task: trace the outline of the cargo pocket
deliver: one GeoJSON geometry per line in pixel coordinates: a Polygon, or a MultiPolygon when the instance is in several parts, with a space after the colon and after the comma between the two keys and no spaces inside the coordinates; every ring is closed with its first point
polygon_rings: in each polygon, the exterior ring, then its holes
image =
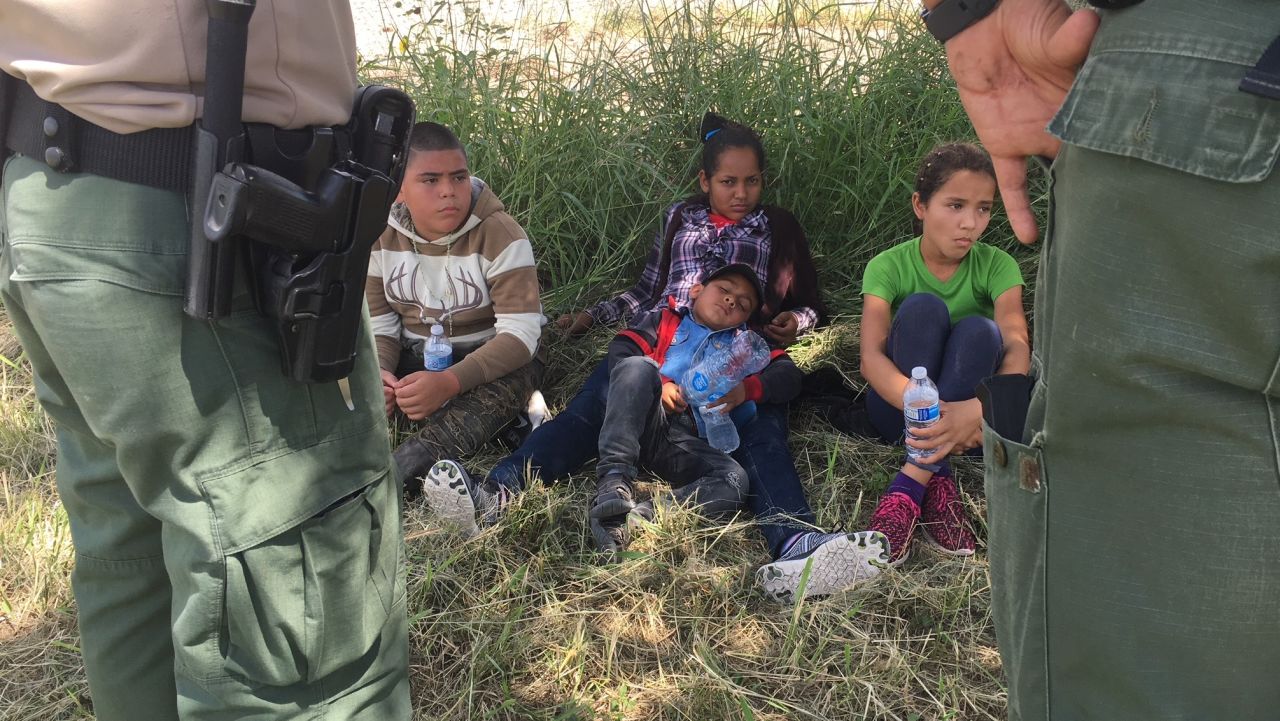
{"type": "Polygon", "coordinates": [[[257,683],[278,686],[317,682],[361,657],[375,646],[394,606],[400,550],[394,481],[387,475],[273,537],[225,556],[226,579],[220,642],[226,673],[257,683]]]}
{"type": "Polygon", "coordinates": [[[367,319],[362,319],[356,346],[357,356],[356,366],[347,379],[355,408],[348,411],[338,383],[308,384],[283,377],[279,342],[271,320],[258,314],[246,292],[230,316],[207,326],[240,401],[248,450],[254,460],[376,432],[386,426],[381,385],[376,368],[376,357],[367,319]]]}
{"type": "MultiPolygon", "coordinates": [[[[983,422],[983,444],[988,520],[989,571],[992,585],[992,606],[998,644],[1009,685],[1009,697],[1018,707],[1010,706],[1010,718],[1047,718],[1047,688],[1045,567],[1047,534],[1046,513],[1049,491],[1038,449],[999,435],[983,422]]],[[[1038,384],[1037,390],[1043,393],[1043,386],[1038,384]]]]}

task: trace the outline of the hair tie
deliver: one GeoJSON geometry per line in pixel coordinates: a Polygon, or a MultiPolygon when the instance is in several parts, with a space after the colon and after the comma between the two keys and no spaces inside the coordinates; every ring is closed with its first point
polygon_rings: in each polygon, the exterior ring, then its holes
{"type": "Polygon", "coordinates": [[[712,130],[705,134],[703,141],[704,143],[710,140],[714,135],[722,130],[722,128],[717,128],[712,130]]]}

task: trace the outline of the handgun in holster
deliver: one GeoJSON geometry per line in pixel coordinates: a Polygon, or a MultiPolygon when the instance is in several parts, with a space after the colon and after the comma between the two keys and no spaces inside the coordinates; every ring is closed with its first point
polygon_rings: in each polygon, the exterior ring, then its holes
{"type": "Polygon", "coordinates": [[[210,13],[208,73],[204,116],[196,132],[192,226],[185,310],[192,317],[211,320],[229,315],[238,266],[245,271],[256,309],[275,324],[285,375],[300,382],[326,382],[345,378],[354,367],[363,312],[364,288],[371,247],[385,227],[388,211],[397,194],[415,112],[412,100],[403,92],[382,86],[364,86],[358,90],[351,119],[344,127],[288,131],[240,122],[248,19],[253,9],[252,0],[207,0],[210,13]]]}

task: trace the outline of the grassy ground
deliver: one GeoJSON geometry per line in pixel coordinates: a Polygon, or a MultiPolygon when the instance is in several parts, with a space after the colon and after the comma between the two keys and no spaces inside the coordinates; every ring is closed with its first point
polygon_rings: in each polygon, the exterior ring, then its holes
{"type": "MultiPolygon", "coordinates": [[[[443,4],[423,7],[424,22],[362,73],[404,85],[419,99],[420,116],[451,124],[470,146],[473,170],[492,184],[533,238],[542,274],[546,312],[553,317],[623,288],[634,278],[663,206],[692,189],[698,119],[709,106],[759,129],[770,154],[766,200],[793,210],[809,232],[835,322],[801,343],[794,353],[807,369],[833,364],[857,386],[858,278],[871,255],[909,236],[909,186],[917,160],[934,142],[970,136],[938,46],[922,34],[911,10],[877,5],[731,4],[690,1],[684,4],[623,4],[588,28],[534,27],[514,32],[466,4],[460,23],[432,23],[443,4]]],[[[768,555],[749,518],[712,527],[681,511],[664,517],[635,542],[636,557],[610,568],[593,565],[584,526],[585,474],[566,484],[532,489],[503,524],[469,540],[438,530],[420,507],[407,511],[414,706],[422,719],[1003,719],[1003,681],[991,627],[985,555],[953,561],[920,549],[903,568],[839,597],[782,608],[766,601],[753,589],[751,573],[768,555]]],[[[53,431],[35,404],[30,374],[19,347],[5,329],[0,346],[0,717],[46,721],[92,717],[79,656],[68,580],[72,557],[66,520],[53,489],[53,431]]],[[[863,524],[899,459],[897,451],[839,435],[802,407],[792,412],[791,449],[822,527],[863,524]]],[[[569,399],[609,336],[601,330],[581,339],[547,338],[553,356],[546,393],[554,411],[569,399]]],[[[962,462],[957,469],[981,537],[985,537],[980,467],[962,462]]],[[[1000,217],[984,239],[1012,250],[1031,278],[1034,253],[1017,248],[1000,217]]],[[[499,456],[496,448],[471,464],[481,470],[499,456]]]]}

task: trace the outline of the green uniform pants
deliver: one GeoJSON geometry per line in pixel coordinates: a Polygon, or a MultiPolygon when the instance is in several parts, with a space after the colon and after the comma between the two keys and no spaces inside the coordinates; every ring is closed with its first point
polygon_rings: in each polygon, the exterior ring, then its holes
{"type": "Polygon", "coordinates": [[[350,381],[358,410],[347,412],[336,384],[309,386],[283,378],[273,332],[242,293],[232,317],[217,323],[193,321],[182,314],[188,223],[182,195],[87,175],[62,175],[25,156],[13,156],[4,167],[0,219],[0,295],[34,369],[38,398],[58,425],[58,485],[77,550],[73,587],[78,606],[82,646],[95,712],[102,721],[168,719],[408,719],[407,630],[398,492],[391,471],[379,379],[371,340],[350,381]]]}
{"type": "Polygon", "coordinates": [[[1148,721],[1276,718],[1280,706],[1280,435],[1280,179],[1273,171],[1280,149],[1280,102],[1237,91],[1240,80],[1280,30],[1280,3],[1164,0],[1105,15],[1088,61],[1050,130],[1066,142],[1052,169],[1052,202],[1037,291],[1033,366],[1038,375],[1024,437],[1003,440],[987,429],[984,446],[990,519],[990,557],[996,630],[1010,685],[1011,719],[1148,721]]]}

